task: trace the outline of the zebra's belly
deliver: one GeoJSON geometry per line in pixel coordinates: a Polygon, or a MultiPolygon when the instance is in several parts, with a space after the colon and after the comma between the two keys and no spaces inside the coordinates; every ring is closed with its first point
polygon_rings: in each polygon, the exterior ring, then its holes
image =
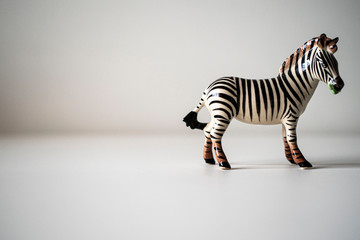
{"type": "Polygon", "coordinates": [[[281,124],[281,120],[280,119],[272,118],[260,118],[256,116],[257,117],[244,116],[241,114],[239,114],[239,115],[235,117],[235,119],[241,122],[247,123],[249,124],[266,125],[272,125],[281,124]]]}

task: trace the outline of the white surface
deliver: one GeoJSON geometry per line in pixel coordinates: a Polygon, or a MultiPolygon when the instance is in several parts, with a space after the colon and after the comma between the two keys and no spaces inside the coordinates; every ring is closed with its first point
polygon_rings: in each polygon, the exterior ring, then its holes
{"type": "Polygon", "coordinates": [[[300,146],[304,154],[315,167],[311,170],[301,170],[297,167],[289,165],[285,159],[280,135],[261,135],[245,136],[225,135],[224,148],[233,167],[232,171],[220,171],[218,167],[205,165],[201,157],[203,139],[201,132],[192,132],[186,135],[171,135],[73,136],[1,136],[0,143],[0,240],[115,239],[296,239],[360,239],[360,193],[359,189],[360,171],[360,138],[356,136],[299,136],[300,146]]]}

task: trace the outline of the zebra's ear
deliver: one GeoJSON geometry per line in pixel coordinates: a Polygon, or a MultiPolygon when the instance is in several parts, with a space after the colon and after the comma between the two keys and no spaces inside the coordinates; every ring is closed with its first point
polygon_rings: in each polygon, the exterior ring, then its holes
{"type": "Polygon", "coordinates": [[[327,37],[325,33],[324,33],[320,35],[318,42],[318,46],[322,49],[326,48],[325,47],[327,37]]]}
{"type": "Polygon", "coordinates": [[[329,46],[334,45],[339,41],[339,38],[337,37],[335,38],[329,42],[328,46],[329,44],[329,46]]]}
{"type": "Polygon", "coordinates": [[[337,50],[338,48],[336,44],[339,40],[339,38],[337,37],[335,38],[328,43],[326,51],[327,50],[329,52],[334,54],[337,50]]]}

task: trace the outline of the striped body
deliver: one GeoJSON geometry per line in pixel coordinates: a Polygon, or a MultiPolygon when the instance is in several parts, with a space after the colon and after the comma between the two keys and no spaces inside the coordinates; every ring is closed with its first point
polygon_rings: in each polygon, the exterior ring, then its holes
{"type": "Polygon", "coordinates": [[[306,42],[289,57],[284,62],[280,68],[278,76],[274,78],[264,79],[247,79],[236,77],[223,77],[213,82],[205,90],[197,107],[184,118],[185,123],[192,128],[203,129],[205,134],[205,142],[203,156],[207,163],[214,163],[211,149],[213,148],[219,165],[227,170],[230,166],[221,145],[221,139],[227,128],[233,118],[246,123],[255,124],[281,124],[286,157],[291,163],[295,163],[304,168],[312,166],[303,156],[297,145],[296,130],[298,119],[305,110],[320,80],[326,83],[335,94],[341,91],[344,84],[338,73],[338,63],[333,55],[337,50],[337,44],[338,38],[328,39],[324,33],[319,37],[313,38],[306,42]],[[207,124],[198,122],[196,118],[197,114],[205,105],[211,116],[211,121],[207,124]]]}
{"type": "Polygon", "coordinates": [[[279,75],[275,78],[257,80],[234,77],[226,77],[216,80],[208,87],[204,93],[205,104],[214,117],[229,119],[235,118],[240,121],[252,124],[279,124],[288,117],[291,111],[294,115],[296,110],[296,116],[298,116],[303,112],[317,85],[318,81],[313,81],[310,88],[302,95],[292,94],[296,85],[279,75]]]}

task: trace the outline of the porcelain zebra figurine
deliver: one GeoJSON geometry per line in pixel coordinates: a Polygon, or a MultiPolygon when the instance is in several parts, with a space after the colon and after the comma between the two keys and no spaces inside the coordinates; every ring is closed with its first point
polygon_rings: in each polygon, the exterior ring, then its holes
{"type": "Polygon", "coordinates": [[[240,121],[252,124],[282,124],[282,133],[287,160],[292,164],[296,164],[303,169],[313,167],[302,154],[297,144],[296,128],[299,117],[304,111],[316,88],[319,81],[325,82],[334,94],[339,93],[345,84],[339,75],[337,59],[333,56],[337,49],[338,38],[330,39],[324,33],[319,37],[315,37],[306,42],[289,57],[284,62],[280,68],[278,76],[274,78],[254,80],[235,77],[224,77],[215,81],[205,90],[197,107],[182,120],[192,129],[203,129],[205,134],[205,142],[203,152],[203,157],[208,164],[215,164],[212,150],[213,148],[218,163],[221,169],[232,169],[226,157],[221,144],[222,137],[232,119],[235,118],[240,121]],[[211,120],[208,124],[198,122],[197,114],[205,105],[211,116],[211,120]]]}

